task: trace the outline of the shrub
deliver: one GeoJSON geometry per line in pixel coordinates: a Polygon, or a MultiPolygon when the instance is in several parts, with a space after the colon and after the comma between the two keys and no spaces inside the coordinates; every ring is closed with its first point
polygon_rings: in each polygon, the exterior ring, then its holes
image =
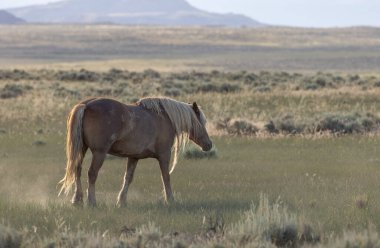
{"type": "Polygon", "coordinates": [[[228,93],[232,93],[237,92],[241,90],[241,88],[239,85],[235,84],[223,83],[225,84],[219,85],[218,85],[214,83],[207,83],[198,87],[197,91],[200,92],[205,92],[205,93],[209,92],[228,93]]]}
{"type": "Polygon", "coordinates": [[[4,86],[4,88],[0,90],[0,98],[3,99],[15,98],[20,96],[24,94],[26,90],[27,91],[33,89],[33,87],[28,85],[27,86],[15,84],[8,84],[4,86]]]}
{"type": "Polygon", "coordinates": [[[181,90],[177,88],[170,88],[172,89],[168,89],[164,92],[165,96],[173,97],[177,97],[181,95],[181,90]]]}
{"type": "Polygon", "coordinates": [[[79,70],[81,71],[60,71],[56,73],[57,80],[64,81],[79,81],[94,82],[99,80],[100,79],[100,75],[97,73],[93,72],[83,69],[79,70]]]}
{"type": "Polygon", "coordinates": [[[291,115],[285,115],[270,121],[265,126],[266,131],[270,132],[271,133],[280,133],[297,134],[302,133],[306,131],[307,125],[302,122],[298,121],[291,115]]]}
{"type": "Polygon", "coordinates": [[[64,87],[59,87],[54,90],[54,96],[57,97],[71,97],[80,98],[81,94],[77,91],[68,89],[64,87]]]}
{"type": "Polygon", "coordinates": [[[271,119],[267,124],[264,125],[264,129],[270,133],[277,133],[279,132],[274,123],[271,119]]]}
{"type": "Polygon", "coordinates": [[[0,225],[0,247],[15,248],[21,247],[22,239],[22,237],[16,230],[0,225]]]}
{"type": "Polygon", "coordinates": [[[360,80],[360,76],[358,75],[350,75],[349,78],[350,81],[352,82],[360,80]]]}
{"type": "Polygon", "coordinates": [[[257,74],[251,73],[246,75],[245,76],[244,83],[247,84],[251,84],[259,80],[259,76],[255,75],[257,74]]]}
{"type": "Polygon", "coordinates": [[[318,84],[314,82],[307,82],[309,83],[305,83],[303,88],[306,90],[317,90],[321,88],[322,87],[318,84]]]}
{"type": "Polygon", "coordinates": [[[226,131],[228,134],[240,136],[245,135],[255,135],[259,130],[259,129],[255,124],[248,120],[244,119],[232,119],[228,118],[223,120],[222,120],[217,123],[217,129],[226,131]]]}
{"type": "Polygon", "coordinates": [[[357,133],[361,133],[364,131],[370,131],[374,129],[375,125],[380,122],[376,117],[366,114],[368,115],[363,118],[360,114],[356,113],[341,114],[339,113],[329,113],[321,118],[318,122],[316,127],[316,131],[328,131],[332,133],[341,133],[346,134],[357,133]]]}
{"type": "Polygon", "coordinates": [[[23,70],[15,69],[13,70],[0,70],[0,80],[12,80],[16,81],[23,80],[29,80],[36,79],[36,78],[32,76],[32,75],[25,71],[23,70]]]}
{"type": "Polygon", "coordinates": [[[216,85],[212,83],[206,83],[198,87],[197,91],[200,92],[206,92],[204,93],[211,92],[217,92],[219,91],[219,87],[216,85]]]}
{"type": "Polygon", "coordinates": [[[115,82],[119,80],[128,80],[130,77],[129,72],[127,71],[122,70],[113,68],[107,72],[102,74],[101,76],[102,76],[101,80],[107,82],[111,82],[111,83],[115,82]]]}
{"type": "Polygon", "coordinates": [[[219,91],[217,92],[226,93],[232,93],[237,92],[241,90],[241,87],[239,85],[235,84],[223,83],[225,84],[223,84],[219,87],[219,91]]]}
{"type": "Polygon", "coordinates": [[[270,92],[272,91],[270,90],[272,90],[270,86],[260,86],[255,88],[255,92],[263,93],[270,92]]]}
{"type": "Polygon", "coordinates": [[[160,73],[152,69],[146,69],[145,71],[144,69],[143,76],[145,78],[159,78],[161,77],[160,73]]]}
{"type": "Polygon", "coordinates": [[[327,82],[325,78],[323,78],[319,77],[315,79],[315,83],[321,87],[325,87],[327,84],[327,82]]]}

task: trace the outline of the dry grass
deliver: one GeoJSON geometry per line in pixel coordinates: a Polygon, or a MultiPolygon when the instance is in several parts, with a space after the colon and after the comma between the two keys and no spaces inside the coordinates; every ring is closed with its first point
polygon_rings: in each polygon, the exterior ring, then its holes
{"type": "Polygon", "coordinates": [[[378,78],[374,76],[335,74],[322,74],[308,75],[264,72],[258,73],[243,72],[229,73],[214,71],[208,73],[195,71],[191,72],[167,73],[148,70],[139,73],[114,69],[106,72],[95,72],[82,69],[74,71],[39,70],[23,71],[0,71],[0,95],[4,95],[0,109],[2,120],[0,128],[16,132],[24,128],[49,129],[60,132],[64,129],[64,120],[71,107],[82,98],[103,96],[115,98],[125,103],[132,103],[144,96],[165,95],[186,102],[198,101],[207,114],[212,134],[249,135],[261,136],[265,134],[300,134],[304,135],[326,133],[340,134],[351,133],[377,133],[379,126],[380,106],[377,100],[380,89],[376,85],[378,78]],[[323,77],[327,81],[334,80],[334,87],[323,87],[313,90],[300,89],[310,80],[319,80],[323,77]],[[271,86],[271,91],[257,92],[255,84],[271,86]],[[49,127],[50,122],[57,123],[54,127],[49,127]]]}
{"type": "MultiPolygon", "coordinates": [[[[316,247],[379,247],[379,190],[378,149],[380,141],[378,134],[379,104],[379,29],[363,28],[322,30],[277,28],[257,29],[190,28],[186,29],[113,26],[37,26],[0,27],[0,65],[13,71],[0,71],[0,92],[7,96],[0,100],[0,223],[0,246],[31,247],[152,247],[302,247],[317,243],[316,247]],[[99,209],[73,208],[67,199],[58,199],[56,184],[64,173],[65,161],[64,153],[66,117],[73,105],[80,99],[92,96],[108,96],[129,104],[146,95],[168,95],[185,102],[197,101],[206,113],[217,149],[214,159],[201,160],[203,153],[190,149],[191,159],[182,159],[172,179],[177,202],[169,206],[164,206],[160,200],[162,192],[159,170],[154,160],[141,161],[130,190],[127,209],[115,209],[114,204],[121,183],[126,161],[109,157],[101,171],[97,184],[99,209]],[[294,130],[309,130],[321,124],[344,124],[345,130],[355,130],[340,137],[338,132],[303,131],[296,134],[294,130]],[[322,69],[344,71],[336,73],[314,73],[322,69]],[[275,133],[268,132],[268,125],[272,122],[275,133]],[[288,71],[307,71],[302,75],[288,71]],[[276,70],[267,72],[260,69],[276,70]]],[[[90,155],[85,158],[85,169],[89,164],[90,155]]]]}
{"type": "Polygon", "coordinates": [[[77,69],[81,67],[99,70],[107,70],[113,67],[135,70],[141,70],[147,68],[175,71],[196,69],[201,70],[217,69],[234,70],[269,70],[314,71],[320,70],[337,71],[353,71],[370,72],[379,70],[379,28],[315,29],[269,28],[252,29],[202,28],[130,27],[126,26],[98,25],[89,26],[75,25],[26,25],[24,26],[0,26],[1,35],[0,40],[0,66],[8,68],[50,68],[77,69]]]}

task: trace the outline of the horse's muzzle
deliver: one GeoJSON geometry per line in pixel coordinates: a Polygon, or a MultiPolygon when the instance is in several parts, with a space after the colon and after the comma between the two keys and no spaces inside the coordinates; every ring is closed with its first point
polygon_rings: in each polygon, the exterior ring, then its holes
{"type": "Polygon", "coordinates": [[[207,144],[203,147],[202,148],[203,151],[207,152],[211,150],[213,146],[213,143],[211,142],[207,144]]]}

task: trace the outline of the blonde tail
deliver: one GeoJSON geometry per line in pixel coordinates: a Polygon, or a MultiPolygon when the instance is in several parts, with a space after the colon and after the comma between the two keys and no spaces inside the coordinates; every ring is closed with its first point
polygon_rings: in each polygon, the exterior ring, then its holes
{"type": "Polygon", "coordinates": [[[86,106],[85,104],[77,104],[72,110],[68,117],[67,124],[67,135],[66,154],[67,158],[66,173],[63,179],[58,183],[62,185],[59,194],[60,196],[63,191],[67,195],[70,191],[75,181],[77,167],[81,165],[84,156],[83,145],[83,119],[84,113],[86,106]]]}

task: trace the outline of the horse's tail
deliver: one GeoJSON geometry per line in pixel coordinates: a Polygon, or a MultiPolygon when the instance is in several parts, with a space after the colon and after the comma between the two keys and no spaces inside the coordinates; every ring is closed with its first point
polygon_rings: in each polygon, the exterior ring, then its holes
{"type": "Polygon", "coordinates": [[[60,196],[63,191],[67,195],[70,191],[74,183],[75,183],[76,171],[79,166],[81,166],[84,156],[83,131],[83,119],[84,113],[86,106],[85,104],[77,104],[72,110],[69,115],[67,121],[67,135],[66,154],[67,158],[66,173],[63,179],[58,183],[62,185],[59,194],[60,196]]]}

